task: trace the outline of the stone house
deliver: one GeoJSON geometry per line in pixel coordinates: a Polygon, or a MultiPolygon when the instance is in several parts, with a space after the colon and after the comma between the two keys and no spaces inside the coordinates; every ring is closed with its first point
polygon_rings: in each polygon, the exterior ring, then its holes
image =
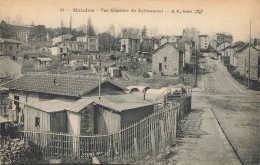
{"type": "Polygon", "coordinates": [[[63,35],[56,37],[52,39],[52,44],[53,46],[57,44],[58,43],[68,41],[70,41],[73,36],[74,35],[68,34],[64,34],[66,35],[63,35]]]}
{"type": "Polygon", "coordinates": [[[159,48],[152,52],[152,71],[154,75],[163,75],[174,76],[181,75],[183,72],[183,53],[182,51],[177,49],[174,45],[168,42],[163,45],[159,47],[159,48]]]}
{"type": "Polygon", "coordinates": [[[210,43],[210,39],[209,35],[199,35],[200,49],[203,50],[207,50],[210,43]]]}
{"type": "MultiPolygon", "coordinates": [[[[237,51],[236,52],[235,59],[236,57],[236,70],[239,71],[240,75],[244,77],[248,78],[249,66],[249,44],[247,44],[237,51]]],[[[259,65],[260,57],[259,50],[252,46],[250,46],[250,79],[259,79],[259,65]]]]}
{"type": "Polygon", "coordinates": [[[2,56],[7,56],[11,58],[13,60],[15,60],[22,59],[21,52],[21,47],[22,43],[18,41],[11,39],[0,38],[0,54],[4,55],[2,56]]]}

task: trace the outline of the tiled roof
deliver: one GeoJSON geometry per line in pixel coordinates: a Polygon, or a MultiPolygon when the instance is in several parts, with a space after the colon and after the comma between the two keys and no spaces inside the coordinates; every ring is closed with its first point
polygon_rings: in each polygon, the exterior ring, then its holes
{"type": "MultiPolygon", "coordinates": [[[[28,74],[21,77],[17,79],[11,81],[3,85],[5,87],[11,89],[21,90],[26,91],[30,91],[44,93],[60,95],[69,96],[81,97],[83,95],[87,94],[93,90],[98,87],[99,81],[97,76],[93,76],[87,75],[89,76],[75,75],[54,74],[38,73],[34,73],[32,74],[28,74]]],[[[102,83],[109,82],[117,86],[122,89],[124,88],[122,87],[117,85],[105,79],[104,79],[100,82],[102,83]]]]}
{"type": "MultiPolygon", "coordinates": [[[[247,44],[245,45],[236,51],[236,53],[244,52],[242,51],[244,50],[248,47],[249,47],[249,44],[247,44]]],[[[251,47],[257,50],[254,46],[250,45],[250,47],[251,47]]]]}

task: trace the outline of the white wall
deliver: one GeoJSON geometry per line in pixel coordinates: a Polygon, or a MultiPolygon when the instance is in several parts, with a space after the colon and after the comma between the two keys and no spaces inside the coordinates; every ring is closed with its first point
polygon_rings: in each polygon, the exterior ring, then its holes
{"type": "Polygon", "coordinates": [[[68,129],[68,134],[77,135],[81,134],[80,133],[80,124],[81,118],[80,113],[76,113],[68,111],[67,112],[68,120],[67,131],[68,129]]]}

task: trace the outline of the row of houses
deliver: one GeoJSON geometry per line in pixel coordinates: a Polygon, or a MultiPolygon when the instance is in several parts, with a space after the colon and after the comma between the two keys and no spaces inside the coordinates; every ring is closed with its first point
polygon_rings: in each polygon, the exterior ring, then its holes
{"type": "Polygon", "coordinates": [[[57,56],[62,56],[64,57],[70,54],[76,54],[88,52],[98,52],[99,50],[99,40],[97,36],[89,36],[77,37],[76,41],[71,41],[71,38],[74,37],[70,34],[66,34],[55,38],[53,38],[52,45],[52,55],[57,56]]]}
{"type": "Polygon", "coordinates": [[[258,46],[249,45],[248,43],[238,42],[235,44],[222,43],[226,45],[225,46],[222,50],[221,53],[222,57],[229,57],[230,61],[230,65],[234,67],[239,72],[240,76],[247,78],[248,78],[249,74],[249,52],[250,54],[250,78],[253,79],[259,79],[260,77],[260,47],[258,46]]]}

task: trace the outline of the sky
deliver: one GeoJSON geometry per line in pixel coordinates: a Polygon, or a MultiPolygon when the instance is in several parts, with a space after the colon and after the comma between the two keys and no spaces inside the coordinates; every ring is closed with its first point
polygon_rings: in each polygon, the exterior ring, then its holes
{"type": "Polygon", "coordinates": [[[251,30],[252,38],[260,38],[260,0],[217,0],[198,0],[194,1],[190,0],[105,0],[96,1],[92,0],[19,0],[0,0],[0,20],[7,20],[8,17],[10,23],[14,20],[21,20],[22,23],[27,24],[34,22],[35,25],[41,24],[47,27],[59,27],[61,24],[61,20],[63,20],[65,26],[69,27],[69,20],[72,15],[72,27],[75,28],[81,25],[86,25],[89,17],[92,19],[92,23],[98,32],[106,31],[111,24],[114,24],[116,32],[119,33],[122,27],[129,27],[142,28],[145,24],[149,34],[153,29],[157,29],[157,33],[163,35],[181,35],[184,28],[189,27],[196,27],[200,32],[200,34],[211,34],[214,32],[226,32],[232,34],[235,41],[241,40],[246,42],[249,38],[250,30],[250,19],[251,21],[251,30]],[[102,9],[127,9],[130,11],[117,13],[111,12],[102,12],[102,9]],[[138,12],[139,9],[158,10],[163,10],[163,13],[148,13],[138,12]],[[73,12],[73,8],[94,10],[94,12],[73,12]],[[197,10],[201,11],[201,14],[195,14],[196,9],[197,10]],[[191,13],[184,13],[183,10],[193,12],[191,13]],[[133,8],[137,12],[130,12],[133,8]],[[176,13],[177,10],[181,11],[183,13],[176,13]],[[60,10],[64,8],[64,12],[60,10]],[[175,13],[171,12],[174,9],[175,13]]]}

